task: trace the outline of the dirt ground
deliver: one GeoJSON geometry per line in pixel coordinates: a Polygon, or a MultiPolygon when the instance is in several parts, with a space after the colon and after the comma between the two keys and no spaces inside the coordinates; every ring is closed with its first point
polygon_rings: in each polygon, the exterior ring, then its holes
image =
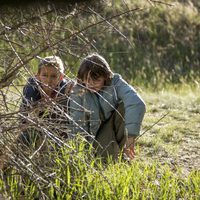
{"type": "Polygon", "coordinates": [[[188,175],[190,171],[196,170],[200,170],[200,102],[200,98],[199,94],[189,92],[185,95],[176,94],[167,92],[168,93],[161,93],[156,95],[155,93],[144,95],[145,100],[147,105],[147,112],[144,119],[143,126],[144,130],[155,123],[159,119],[168,112],[167,116],[166,116],[161,120],[157,123],[138,140],[138,143],[141,149],[139,155],[141,157],[157,160],[161,163],[168,163],[172,169],[180,168],[184,175],[188,175]]]}

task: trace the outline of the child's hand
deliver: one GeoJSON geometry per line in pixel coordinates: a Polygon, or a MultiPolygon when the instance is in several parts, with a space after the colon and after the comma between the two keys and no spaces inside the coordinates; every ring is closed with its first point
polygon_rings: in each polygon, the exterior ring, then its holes
{"type": "Polygon", "coordinates": [[[135,140],[135,138],[133,137],[128,137],[124,150],[124,152],[128,157],[129,158],[132,160],[133,158],[134,160],[135,154],[134,146],[135,140]]]}
{"type": "Polygon", "coordinates": [[[130,146],[132,147],[128,147],[124,149],[124,152],[126,155],[126,157],[127,155],[130,160],[134,159],[135,155],[134,146],[130,146]]]}

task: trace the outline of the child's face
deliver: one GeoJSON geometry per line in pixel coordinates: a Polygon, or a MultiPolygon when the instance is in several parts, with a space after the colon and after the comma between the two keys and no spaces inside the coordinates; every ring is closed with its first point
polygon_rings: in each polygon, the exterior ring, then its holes
{"type": "Polygon", "coordinates": [[[61,80],[62,75],[61,74],[59,70],[54,67],[50,66],[43,66],[40,70],[40,71],[37,76],[39,81],[41,82],[43,90],[48,94],[51,91],[55,89],[56,89],[56,88],[61,80]]]}
{"type": "Polygon", "coordinates": [[[87,77],[89,78],[84,79],[83,83],[87,86],[86,87],[92,91],[96,91],[96,92],[100,91],[103,87],[105,83],[105,79],[104,77],[100,77],[95,80],[91,79],[93,78],[87,77]]]}

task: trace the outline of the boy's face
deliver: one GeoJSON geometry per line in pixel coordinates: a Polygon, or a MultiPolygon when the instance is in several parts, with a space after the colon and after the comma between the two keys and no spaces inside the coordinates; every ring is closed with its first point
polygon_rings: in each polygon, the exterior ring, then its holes
{"type": "Polygon", "coordinates": [[[43,66],[40,70],[40,71],[37,76],[39,81],[41,82],[43,90],[48,94],[49,94],[49,92],[55,89],[56,89],[56,88],[61,80],[62,75],[61,75],[60,71],[56,68],[52,66],[43,66]]]}
{"type": "Polygon", "coordinates": [[[83,82],[86,86],[86,87],[92,91],[96,91],[96,92],[100,91],[103,87],[105,83],[105,79],[104,77],[100,77],[94,80],[90,77],[86,78],[85,78],[83,82]]]}

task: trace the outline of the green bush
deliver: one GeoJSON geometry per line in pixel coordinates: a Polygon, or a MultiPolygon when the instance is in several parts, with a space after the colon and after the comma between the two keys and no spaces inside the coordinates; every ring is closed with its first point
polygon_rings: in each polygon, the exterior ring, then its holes
{"type": "MultiPolygon", "coordinates": [[[[199,67],[200,65],[200,35],[199,31],[200,25],[200,16],[197,8],[189,4],[176,3],[172,6],[163,5],[151,6],[146,6],[143,10],[135,12],[126,16],[126,17],[114,19],[112,22],[123,34],[127,36],[127,40],[119,36],[119,34],[115,32],[111,34],[109,32],[103,36],[102,34],[97,40],[98,48],[110,62],[112,67],[116,71],[123,74],[128,80],[132,79],[136,81],[144,81],[146,85],[155,85],[168,83],[179,83],[183,81],[191,81],[191,80],[199,77],[200,73],[199,67]]],[[[129,1],[129,8],[141,7],[144,6],[144,1],[139,1],[137,3],[129,1]]],[[[106,12],[112,13],[112,9],[107,9],[106,12]]]]}

